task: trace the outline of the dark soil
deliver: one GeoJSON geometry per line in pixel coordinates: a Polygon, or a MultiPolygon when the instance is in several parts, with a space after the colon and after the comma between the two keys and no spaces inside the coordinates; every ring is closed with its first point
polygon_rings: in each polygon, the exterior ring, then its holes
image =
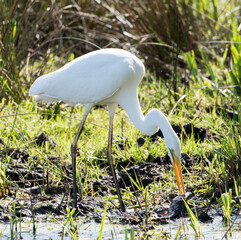
{"type": "MultiPolygon", "coordinates": [[[[0,222],[4,222],[9,221],[9,216],[26,218],[45,219],[50,215],[57,216],[66,216],[66,208],[72,206],[72,197],[68,198],[72,191],[72,182],[71,165],[62,168],[64,173],[58,184],[47,179],[44,162],[35,161],[36,157],[31,157],[29,153],[25,150],[13,148],[5,148],[0,151],[0,159],[4,163],[7,155],[11,160],[7,165],[6,170],[7,181],[5,189],[0,189],[0,222]]],[[[156,203],[152,204],[146,210],[141,203],[138,206],[138,199],[135,204],[126,202],[127,213],[122,214],[115,204],[109,204],[107,211],[109,216],[124,223],[135,224],[142,224],[151,221],[162,223],[166,223],[171,219],[176,219],[187,215],[183,200],[191,199],[199,201],[205,201],[205,198],[195,197],[194,194],[188,193],[184,196],[178,196],[171,193],[165,195],[165,199],[160,200],[156,203]]],[[[126,188],[130,188],[136,196],[136,199],[140,198],[138,189],[129,178],[131,178],[142,185],[144,189],[155,181],[164,180],[164,172],[168,171],[172,167],[170,159],[167,155],[163,158],[158,157],[154,157],[150,155],[145,162],[127,167],[123,170],[121,167],[117,174],[120,188],[124,192],[126,188]]],[[[106,202],[99,199],[101,198],[84,196],[82,200],[78,198],[78,209],[77,213],[81,216],[92,218],[97,221],[101,221],[106,202]]],[[[111,175],[102,175],[99,180],[93,180],[88,182],[97,196],[101,196],[116,195],[113,181],[111,175]]],[[[201,163],[209,167],[210,162],[206,157],[199,155],[192,156],[182,153],[182,161],[185,167],[183,171],[184,175],[186,171],[190,171],[194,165],[201,163]]],[[[211,205],[198,209],[198,212],[201,222],[212,221],[218,215],[223,213],[211,205]]],[[[46,134],[42,134],[35,138],[34,144],[43,146],[47,140],[51,149],[57,145],[46,134]]],[[[55,164],[60,164],[58,157],[50,156],[48,160],[55,164]]],[[[206,130],[200,129],[199,128],[197,136],[204,138],[206,130]]],[[[193,127],[186,127],[186,129],[193,128],[193,127]]],[[[139,140],[139,146],[141,141],[139,140]]]]}
{"type": "MultiPolygon", "coordinates": [[[[205,128],[201,127],[196,127],[191,123],[181,126],[176,125],[172,125],[172,127],[178,136],[181,137],[181,134],[183,139],[193,136],[195,140],[196,141],[200,141],[202,142],[206,140],[207,136],[207,131],[205,128]]],[[[152,141],[154,141],[159,137],[163,138],[163,135],[160,129],[158,132],[151,137],[152,141]]]]}
{"type": "Polygon", "coordinates": [[[50,148],[54,148],[56,145],[56,143],[44,133],[40,134],[39,136],[35,137],[34,141],[36,145],[42,147],[40,146],[44,146],[45,143],[48,142],[50,148]]]}
{"type": "MultiPolygon", "coordinates": [[[[194,136],[193,137],[196,142],[203,142],[207,139],[214,139],[219,137],[214,134],[209,132],[204,128],[202,127],[197,127],[193,125],[195,124],[190,123],[182,126],[176,125],[172,125],[172,127],[180,139],[181,136],[184,139],[194,136]]],[[[159,137],[163,138],[163,134],[162,134],[161,130],[157,130],[159,131],[152,136],[151,137],[151,141],[156,141],[159,137]]],[[[144,145],[145,141],[145,138],[141,137],[142,138],[137,139],[137,142],[140,147],[144,145]]]]}

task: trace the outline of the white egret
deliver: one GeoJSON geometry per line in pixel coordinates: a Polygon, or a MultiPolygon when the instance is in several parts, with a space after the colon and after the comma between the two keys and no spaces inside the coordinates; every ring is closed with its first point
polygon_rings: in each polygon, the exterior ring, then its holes
{"type": "Polygon", "coordinates": [[[59,69],[55,71],[42,76],[37,79],[30,88],[29,95],[35,97],[35,100],[44,103],[54,103],[60,101],[73,105],[80,104],[85,105],[84,115],[77,133],[71,146],[72,165],[73,177],[74,207],[77,207],[76,169],[76,150],[77,142],[82,131],[87,116],[93,106],[97,104],[108,106],[109,114],[109,130],[107,156],[114,181],[120,204],[121,210],[125,212],[125,207],[123,203],[113,163],[112,152],[113,120],[116,108],[118,104],[124,109],[133,124],[138,129],[145,134],[150,136],[156,133],[160,129],[163,133],[168,153],[173,164],[177,180],[179,190],[179,194],[185,193],[180,160],[181,156],[181,149],[179,139],[164,114],[156,109],[152,109],[145,117],[141,110],[138,98],[138,86],[142,79],[145,73],[145,68],[141,60],[131,53],[121,49],[110,48],[108,49],[103,49],[91,52],[75,59],[59,69]]]}

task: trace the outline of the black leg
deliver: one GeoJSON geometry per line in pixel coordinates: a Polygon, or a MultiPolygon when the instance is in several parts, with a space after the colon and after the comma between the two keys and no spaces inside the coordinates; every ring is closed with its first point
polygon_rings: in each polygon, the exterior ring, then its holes
{"type": "Polygon", "coordinates": [[[86,106],[85,108],[85,112],[79,128],[77,133],[72,144],[71,143],[71,148],[72,166],[73,184],[74,202],[74,208],[78,209],[77,208],[77,193],[76,176],[76,159],[77,143],[80,135],[83,129],[84,124],[86,120],[88,114],[91,108],[90,106],[86,106]]]}
{"type": "Polygon", "coordinates": [[[116,106],[117,105],[110,105],[109,108],[109,130],[108,141],[107,156],[108,162],[111,169],[112,174],[114,181],[117,193],[120,205],[122,212],[124,212],[126,211],[125,208],[122,198],[116,174],[113,163],[112,151],[112,147],[113,131],[113,122],[116,106]]]}

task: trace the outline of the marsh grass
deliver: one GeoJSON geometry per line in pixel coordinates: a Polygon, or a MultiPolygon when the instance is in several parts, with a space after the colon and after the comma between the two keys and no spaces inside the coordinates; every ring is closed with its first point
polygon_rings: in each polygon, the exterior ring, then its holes
{"type": "MultiPolygon", "coordinates": [[[[230,75],[235,85],[239,84],[240,72],[237,68],[239,60],[238,53],[239,48],[238,22],[234,19],[238,19],[237,1],[231,1],[217,5],[217,1],[178,1],[174,0],[162,1],[156,0],[140,1],[134,0],[128,1],[97,1],[93,0],[87,1],[63,1],[53,2],[49,0],[43,2],[26,0],[0,1],[0,70],[1,74],[0,79],[1,86],[0,91],[0,98],[7,101],[11,99],[18,103],[27,97],[25,89],[29,87],[33,79],[34,79],[54,65],[59,67],[64,63],[84,53],[103,47],[119,47],[132,50],[138,54],[138,49],[145,60],[145,64],[163,77],[162,81],[168,86],[170,77],[172,84],[170,94],[175,96],[180,91],[176,84],[185,72],[186,66],[190,67],[190,63],[181,56],[195,53],[197,57],[196,62],[200,64],[201,55],[199,49],[206,53],[210,59],[217,61],[220,55],[224,57],[222,61],[225,66],[230,59],[228,52],[229,46],[217,48],[212,45],[217,43],[222,46],[231,39],[237,43],[232,44],[233,68],[230,75]]],[[[239,87],[235,87],[238,92],[239,87]]]]}
{"type": "Polygon", "coordinates": [[[227,191],[221,195],[222,200],[223,204],[222,208],[224,215],[224,224],[228,224],[226,225],[230,226],[231,216],[232,210],[233,212],[234,204],[232,200],[232,189],[229,189],[229,191],[227,191]]]}
{"type": "Polygon", "coordinates": [[[186,201],[184,201],[187,212],[190,218],[191,223],[190,224],[190,225],[194,231],[195,233],[195,237],[196,239],[200,239],[201,235],[204,239],[204,235],[202,229],[202,225],[199,223],[198,218],[196,213],[195,215],[188,205],[186,201]]]}
{"type": "Polygon", "coordinates": [[[67,205],[66,212],[66,220],[64,221],[63,226],[62,232],[61,239],[64,239],[65,231],[63,230],[67,230],[67,231],[71,236],[71,238],[75,240],[79,239],[78,230],[78,229],[81,225],[81,222],[78,227],[78,225],[74,219],[74,214],[76,210],[74,207],[72,210],[67,205]]]}
{"type": "Polygon", "coordinates": [[[102,219],[101,224],[100,232],[99,233],[98,240],[101,240],[102,238],[102,237],[104,226],[105,219],[107,210],[108,202],[107,200],[105,206],[102,219]]]}
{"type": "MultiPolygon", "coordinates": [[[[172,0],[161,2],[156,0],[140,1],[131,0],[129,5],[125,1],[102,1],[98,4],[94,1],[60,1],[54,5],[51,1],[30,1],[13,0],[0,2],[0,31],[0,134],[1,158],[0,165],[0,197],[10,195],[14,185],[7,173],[8,167],[14,162],[6,152],[9,147],[27,151],[30,156],[28,160],[28,169],[34,169],[36,163],[43,165],[45,169],[42,193],[46,195],[49,187],[58,185],[63,177],[70,179],[64,169],[71,166],[70,147],[84,112],[80,107],[71,108],[62,103],[55,106],[46,107],[35,103],[27,98],[28,89],[32,81],[41,74],[54,70],[83,53],[105,46],[130,49],[145,60],[145,64],[156,72],[148,70],[139,88],[139,97],[144,114],[154,107],[162,110],[169,118],[172,124],[177,124],[182,127],[190,122],[199,127],[205,127],[209,133],[205,142],[195,141],[194,136],[180,137],[183,153],[187,153],[191,156],[199,154],[208,158],[211,164],[207,166],[200,160],[191,170],[185,169],[184,180],[188,191],[192,191],[198,196],[205,196],[214,200],[223,199],[225,213],[229,213],[231,208],[228,204],[233,198],[225,189],[235,189],[236,195],[240,194],[241,149],[240,144],[240,119],[241,39],[238,30],[240,17],[236,8],[237,1],[231,1],[227,4],[217,4],[217,1],[176,1],[172,0]],[[43,131],[56,142],[57,147],[51,150],[48,145],[36,146],[33,140],[43,131]],[[58,157],[57,162],[49,161],[50,156],[58,157]]],[[[77,157],[79,191],[83,198],[97,195],[90,183],[96,179],[100,181],[102,175],[106,175],[108,166],[106,156],[108,129],[108,113],[106,109],[92,109],[78,144],[78,159],[77,157]]],[[[166,153],[166,147],[163,139],[153,141],[133,127],[122,109],[118,108],[115,118],[114,131],[113,158],[116,166],[127,166],[144,162],[157,156],[164,157],[166,153]],[[141,137],[145,138],[145,145],[139,147],[136,140],[141,137]],[[124,144],[124,149],[119,148],[119,143],[124,144]]],[[[168,194],[177,193],[173,168],[163,173],[162,181],[157,181],[145,188],[137,177],[130,180],[137,193],[127,189],[124,195],[125,202],[130,208],[136,207],[145,209],[146,213],[153,205],[163,203],[168,194]]],[[[66,227],[73,217],[71,210],[66,210],[67,214],[66,227]]],[[[112,200],[118,205],[117,196],[105,196],[112,200]]],[[[190,211],[190,217],[196,225],[195,216],[190,211]]],[[[71,231],[75,238],[76,230],[74,226],[71,231]]],[[[143,221],[151,225],[147,216],[143,221]]],[[[132,230],[130,238],[135,238],[132,230]]],[[[240,208],[240,203],[234,206],[240,208]]],[[[147,230],[145,237],[149,236],[147,230]]]]}

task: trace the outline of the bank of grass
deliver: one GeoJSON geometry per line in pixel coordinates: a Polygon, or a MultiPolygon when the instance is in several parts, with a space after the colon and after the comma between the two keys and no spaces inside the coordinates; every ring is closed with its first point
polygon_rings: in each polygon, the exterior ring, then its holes
{"type": "MultiPolygon", "coordinates": [[[[179,1],[173,0],[162,1],[158,0],[148,0],[114,1],[98,1],[94,0],[84,1],[80,0],[74,1],[69,0],[54,2],[50,0],[44,1],[18,0],[0,1],[0,84],[0,99],[13,100],[18,103],[27,98],[25,88],[29,87],[34,79],[47,70],[53,56],[59,56],[62,62],[66,62],[70,53],[75,57],[99,48],[110,47],[117,47],[130,50],[144,58],[147,66],[162,76],[164,84],[172,86],[173,94],[178,94],[177,81],[174,70],[179,66],[185,69],[186,64],[181,55],[191,51],[195,51],[199,69],[205,68],[204,62],[200,62],[200,49],[207,54],[210,60],[215,61],[226,52],[229,59],[229,42],[237,31],[240,18],[238,1],[211,1],[199,0],[189,1],[183,0],[179,1]],[[33,70],[30,68],[37,62],[41,62],[38,68],[33,70]],[[173,73],[173,78],[170,83],[168,82],[173,73]]],[[[223,61],[226,67],[229,62],[223,61]]],[[[238,42],[237,37],[234,41],[238,42]]]]}
{"type": "MultiPolygon", "coordinates": [[[[75,107],[74,110],[64,104],[61,104],[57,115],[51,115],[54,111],[55,106],[49,107],[38,105],[30,99],[17,105],[11,102],[7,106],[2,103],[3,108],[1,112],[0,124],[1,138],[5,145],[2,145],[2,149],[9,147],[22,149],[27,151],[30,155],[29,161],[34,161],[32,156],[37,156],[40,162],[42,158],[46,159],[50,156],[58,156],[60,165],[71,165],[70,146],[76,133],[83,115],[83,107],[75,107]],[[34,138],[43,132],[52,138],[57,145],[56,149],[50,149],[46,152],[45,145],[41,148],[33,144],[34,138]]],[[[215,135],[220,139],[230,133],[232,120],[217,114],[214,110],[208,113],[206,109],[207,105],[211,105],[215,108],[216,100],[217,96],[208,97],[201,81],[197,82],[190,81],[189,91],[186,97],[177,105],[169,119],[171,123],[182,126],[190,122],[199,127],[205,127],[210,134],[215,135]]],[[[98,178],[102,174],[107,174],[106,168],[99,168],[107,165],[106,154],[108,130],[108,113],[107,109],[97,108],[92,109],[85,126],[85,129],[78,143],[79,150],[78,163],[79,175],[89,179],[98,178]]],[[[141,133],[131,124],[124,111],[119,107],[115,116],[114,131],[113,156],[117,165],[123,162],[125,166],[133,160],[135,165],[146,161],[149,155],[163,157],[166,153],[166,147],[163,139],[159,139],[152,143],[149,142],[149,138],[141,133]],[[137,140],[140,137],[145,137],[146,141],[142,147],[138,147],[137,140]],[[124,142],[124,151],[117,145],[124,142]]],[[[213,181],[218,181],[214,176],[220,170],[219,165],[222,156],[218,154],[222,151],[222,143],[214,139],[210,138],[203,142],[196,142],[192,136],[185,139],[181,138],[182,152],[190,155],[199,154],[207,156],[212,164],[212,171],[208,171],[202,164],[195,166],[192,172],[185,174],[184,179],[185,184],[193,191],[198,194],[208,192],[213,188],[213,181]],[[198,174],[198,181],[193,181],[198,174]],[[203,177],[200,173],[205,172],[203,177]],[[205,182],[208,177],[209,182],[205,182]]],[[[152,108],[157,108],[161,110],[167,115],[173,109],[174,101],[170,96],[166,95],[168,88],[166,90],[149,72],[139,87],[141,105],[143,112],[148,112],[152,108]]],[[[170,186],[176,193],[175,177],[172,170],[166,174],[166,186],[162,189],[165,193],[170,186]]],[[[53,169],[49,172],[51,179],[57,179],[61,177],[61,167],[52,166],[53,169]]],[[[84,195],[95,195],[90,192],[90,186],[82,185],[84,195]]],[[[2,172],[7,167],[2,160],[1,165],[2,172]]],[[[179,92],[182,93],[184,86],[179,84],[179,92]]]]}
{"type": "MultiPolygon", "coordinates": [[[[208,138],[204,142],[196,141],[192,135],[186,138],[181,137],[182,152],[191,155],[199,154],[208,158],[212,165],[206,166],[201,162],[195,165],[192,170],[184,173],[184,182],[187,190],[207,200],[199,204],[207,204],[212,201],[218,201],[228,188],[233,188],[234,193],[234,178],[239,188],[240,180],[239,174],[240,150],[239,142],[240,122],[226,115],[227,105],[229,110],[235,112],[239,110],[239,96],[235,90],[229,87],[232,83],[230,72],[225,69],[213,64],[212,68],[216,77],[214,82],[208,74],[210,71],[193,75],[187,75],[185,84],[178,78],[178,99],[182,98],[175,107],[174,95],[169,94],[173,86],[161,84],[162,80],[149,71],[139,86],[139,97],[142,109],[145,114],[152,108],[157,108],[164,112],[167,116],[172,112],[168,118],[172,124],[183,126],[188,123],[192,123],[197,127],[205,127],[208,133],[208,138]]],[[[63,103],[59,105],[47,106],[37,104],[30,98],[17,104],[10,100],[7,105],[3,100],[1,104],[0,129],[2,142],[1,147],[2,152],[7,148],[19,148],[29,153],[28,163],[30,168],[37,162],[45,166],[47,170],[49,185],[56,186],[65,175],[64,167],[71,168],[70,146],[77,131],[84,112],[84,107],[71,108],[63,103]],[[53,150],[45,146],[40,147],[33,144],[34,138],[43,132],[52,138],[57,145],[53,150]],[[49,156],[59,157],[57,164],[48,160],[49,156]]],[[[79,154],[77,158],[78,176],[84,180],[80,186],[83,199],[91,196],[96,197],[90,181],[101,179],[101,175],[108,175],[106,154],[108,130],[108,112],[106,108],[97,107],[92,109],[86,123],[84,131],[78,143],[78,150],[79,154]]],[[[147,160],[149,155],[163,157],[166,153],[166,148],[164,140],[160,138],[153,142],[136,129],[131,123],[123,110],[118,108],[115,117],[114,132],[113,156],[116,165],[138,164],[147,160]],[[142,147],[138,147],[137,140],[141,136],[147,140],[142,147]],[[124,150],[119,147],[119,143],[124,143],[124,150]]],[[[138,204],[135,194],[128,189],[123,194],[124,201],[129,208],[136,207],[144,209],[158,203],[166,201],[166,196],[171,193],[178,194],[174,171],[171,167],[170,171],[163,173],[163,181],[151,183],[148,188],[144,188],[133,178],[134,184],[139,186],[138,204]]],[[[7,197],[9,193],[8,189],[13,189],[14,183],[5,175],[9,163],[11,165],[12,160],[10,156],[1,159],[0,171],[1,175],[0,187],[1,196],[7,197]]],[[[118,205],[118,200],[116,196],[105,196],[104,200],[110,198],[118,205]]]]}
{"type": "MultiPolygon", "coordinates": [[[[147,73],[139,88],[139,97],[142,109],[145,114],[152,108],[158,108],[167,115],[172,124],[183,126],[188,123],[192,123],[197,127],[206,127],[209,136],[205,142],[196,142],[192,136],[185,139],[181,138],[182,152],[190,155],[201,154],[209,159],[210,167],[201,162],[184,174],[184,181],[188,191],[213,201],[221,200],[221,196],[232,188],[234,193],[234,178],[239,190],[241,182],[240,118],[241,40],[238,30],[240,21],[239,6],[235,5],[237,1],[231,1],[226,5],[219,4],[215,1],[194,1],[185,8],[186,1],[168,1],[163,4],[164,13],[158,8],[153,7],[158,1],[148,1],[149,6],[143,7],[147,1],[132,1],[133,12],[126,8],[130,5],[116,2],[108,9],[108,0],[104,4],[94,5],[95,1],[68,2],[69,10],[64,11],[64,1],[54,5],[46,0],[43,4],[37,1],[1,1],[2,10],[11,8],[11,11],[4,11],[0,20],[5,23],[0,28],[1,51],[0,56],[0,96],[2,100],[0,107],[0,126],[1,150],[11,147],[27,151],[30,156],[28,160],[30,168],[36,161],[47,167],[48,171],[49,184],[56,185],[64,175],[64,167],[71,168],[70,146],[83,115],[83,108],[71,108],[62,104],[58,107],[54,106],[47,107],[35,104],[27,95],[29,86],[38,75],[52,71],[73,58],[96,48],[87,43],[83,44],[83,40],[96,43],[101,47],[109,46],[130,49],[145,59],[146,64],[158,73],[151,71],[147,73]],[[181,26],[190,26],[184,48],[174,39],[181,39],[179,35],[172,37],[175,32],[175,26],[168,22],[166,12],[175,10],[180,21],[191,9],[181,26]],[[45,146],[39,147],[33,144],[34,138],[44,132],[56,142],[57,147],[53,150],[45,146]],[[59,165],[47,160],[49,156],[59,157],[59,165]],[[75,31],[84,19],[88,21],[85,27],[75,31]],[[62,23],[63,28],[57,28],[55,18],[62,23]],[[24,28],[18,25],[23,22],[28,24],[24,28]],[[81,15],[77,9],[77,4],[81,5],[81,15]],[[120,30],[119,25],[124,26],[126,31],[120,30]],[[159,15],[161,20],[166,19],[166,23],[160,22],[159,15]],[[166,24],[162,29],[158,28],[162,24],[166,24]],[[65,34],[72,37],[63,38],[65,34]],[[87,15],[90,8],[93,12],[87,15]],[[150,25],[150,29],[142,27],[150,25]],[[68,17],[60,18],[61,14],[68,17]],[[113,37],[118,40],[113,43],[113,37]],[[192,25],[187,23],[193,20],[192,25]],[[34,17],[38,13],[38,19],[34,17]],[[148,12],[148,18],[144,17],[148,12]]],[[[91,111],[79,142],[78,175],[85,180],[81,185],[83,197],[96,196],[89,182],[107,173],[107,163],[106,156],[108,125],[108,113],[106,109],[96,108],[91,111]]],[[[145,144],[138,148],[137,139],[145,136],[131,124],[122,109],[118,107],[114,125],[114,135],[113,154],[116,165],[123,163],[126,167],[130,161],[135,164],[146,161],[149,155],[163,157],[167,153],[163,138],[151,143],[147,137],[145,144]],[[124,150],[120,149],[118,143],[125,143],[124,150]]],[[[148,202],[145,196],[149,196],[149,203],[154,195],[164,199],[167,193],[178,193],[173,168],[164,174],[164,181],[151,184],[149,190],[142,189],[142,200],[144,205],[148,202]]],[[[1,158],[0,167],[0,196],[6,197],[14,184],[6,175],[8,164],[12,164],[12,157],[1,158]]],[[[134,194],[128,188],[124,194],[125,203],[136,201],[134,194]]],[[[119,203],[115,195],[115,203],[119,203]]]]}

